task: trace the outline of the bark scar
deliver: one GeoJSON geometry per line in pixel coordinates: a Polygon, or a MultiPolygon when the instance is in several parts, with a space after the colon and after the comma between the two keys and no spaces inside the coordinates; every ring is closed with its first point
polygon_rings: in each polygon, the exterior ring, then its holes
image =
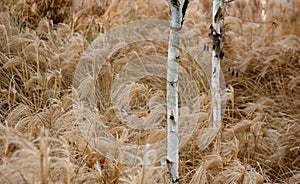
{"type": "Polygon", "coordinates": [[[175,87],[177,85],[177,81],[169,81],[169,84],[173,87],[175,87]]]}

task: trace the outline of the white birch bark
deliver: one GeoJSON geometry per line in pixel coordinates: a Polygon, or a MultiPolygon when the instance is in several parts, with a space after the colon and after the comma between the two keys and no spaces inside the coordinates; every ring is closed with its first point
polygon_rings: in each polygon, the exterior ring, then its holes
{"type": "MultiPolygon", "coordinates": [[[[211,89],[212,101],[211,99],[212,109],[212,125],[215,129],[215,127],[219,127],[221,124],[221,99],[220,92],[221,94],[220,79],[220,58],[216,57],[216,53],[214,49],[212,52],[212,60],[211,89]]],[[[221,8],[222,4],[222,0],[213,0],[212,13],[212,24],[213,28],[216,32],[216,33],[220,34],[220,22],[218,21],[215,22],[215,17],[220,6],[221,8]]]]}
{"type": "Polygon", "coordinates": [[[169,5],[171,12],[170,34],[169,38],[168,57],[167,87],[167,115],[168,113],[167,124],[168,124],[167,131],[168,136],[167,143],[168,147],[167,148],[167,163],[169,171],[170,177],[170,183],[178,183],[179,177],[178,169],[179,151],[178,125],[178,73],[179,51],[179,46],[182,18],[182,0],[168,0],[169,5]]]}

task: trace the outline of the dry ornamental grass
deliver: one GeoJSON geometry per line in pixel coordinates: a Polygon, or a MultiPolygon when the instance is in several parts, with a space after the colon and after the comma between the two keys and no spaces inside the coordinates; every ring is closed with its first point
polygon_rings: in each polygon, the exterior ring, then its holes
{"type": "MultiPolygon", "coordinates": [[[[79,119],[74,108],[74,98],[77,94],[72,92],[74,75],[78,63],[86,50],[97,36],[112,28],[132,20],[153,19],[169,20],[169,11],[167,1],[131,0],[126,1],[116,0],[54,0],[1,0],[0,5],[0,156],[0,183],[167,183],[168,176],[166,167],[157,162],[152,165],[127,165],[104,154],[110,146],[117,150],[125,142],[133,142],[137,144],[154,143],[166,137],[166,119],[163,106],[157,105],[165,101],[166,80],[158,77],[143,77],[130,88],[128,103],[134,116],[162,122],[150,131],[137,131],[123,124],[114,107],[110,92],[113,82],[124,67],[128,66],[130,61],[149,55],[167,56],[167,44],[148,41],[124,46],[108,58],[97,77],[95,88],[96,107],[101,115],[96,121],[101,120],[118,144],[112,145],[104,141],[101,153],[93,148],[83,135],[78,126],[79,119]]],[[[292,0],[289,4],[284,1],[268,0],[266,6],[266,19],[276,23],[257,24],[261,19],[261,6],[259,1],[236,0],[226,7],[227,12],[232,16],[226,15],[223,27],[224,35],[223,49],[226,56],[221,63],[226,85],[227,104],[225,108],[222,126],[220,132],[204,131],[209,122],[210,96],[209,92],[203,94],[197,102],[201,105],[201,115],[191,137],[180,150],[179,170],[182,183],[297,183],[300,179],[300,30],[299,0],[292,0]],[[206,145],[205,140],[210,143],[213,133],[218,134],[211,144],[206,145]]],[[[211,46],[208,36],[211,19],[211,1],[194,0],[190,2],[183,27],[194,32],[211,46]]],[[[181,56],[182,65],[193,78],[199,91],[207,91],[208,81],[200,81],[202,70],[188,54],[182,51],[181,56]]],[[[184,114],[184,107],[180,113],[184,114]]],[[[183,102],[178,103],[183,106],[183,102]]]]}

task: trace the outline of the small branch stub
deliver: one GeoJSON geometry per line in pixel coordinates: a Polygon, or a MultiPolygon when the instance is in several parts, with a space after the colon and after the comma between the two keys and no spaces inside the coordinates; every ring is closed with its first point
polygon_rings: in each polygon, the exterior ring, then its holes
{"type": "Polygon", "coordinates": [[[176,109],[172,109],[169,117],[171,121],[175,124],[176,123],[175,110],[176,109]]]}
{"type": "Polygon", "coordinates": [[[172,87],[176,87],[177,83],[177,81],[170,81],[169,83],[172,87]]]}

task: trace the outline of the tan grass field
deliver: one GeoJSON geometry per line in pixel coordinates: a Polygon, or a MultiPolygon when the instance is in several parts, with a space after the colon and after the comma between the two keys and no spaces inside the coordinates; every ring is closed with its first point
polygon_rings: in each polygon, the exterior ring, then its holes
{"type": "MultiPolygon", "coordinates": [[[[72,85],[76,67],[82,55],[91,43],[100,33],[104,33],[111,28],[131,20],[156,19],[169,20],[169,12],[167,0],[154,1],[146,0],[54,0],[0,0],[0,7],[0,183],[10,184],[17,183],[146,183],[167,183],[168,176],[166,167],[159,164],[140,166],[122,164],[116,160],[112,160],[94,150],[85,139],[78,128],[76,117],[72,109],[73,101],[72,85]]],[[[252,183],[281,183],[294,184],[300,181],[300,0],[293,0],[289,4],[284,1],[268,0],[266,6],[267,20],[272,23],[261,24],[253,23],[261,21],[261,5],[256,1],[237,0],[227,6],[227,12],[243,19],[225,15],[224,59],[221,63],[226,83],[228,98],[221,129],[214,141],[205,150],[198,150],[202,143],[198,140],[208,121],[209,115],[197,126],[191,138],[180,151],[179,171],[182,183],[252,183]]],[[[160,129],[142,134],[127,129],[117,117],[110,101],[110,86],[116,74],[127,62],[121,58],[137,59],[137,55],[167,55],[167,44],[146,42],[125,48],[127,56],[117,53],[110,58],[98,78],[96,99],[101,120],[106,124],[110,132],[119,139],[128,140],[141,143],[152,143],[163,138],[166,133],[160,129]]],[[[184,27],[195,32],[205,40],[209,40],[208,36],[211,19],[211,1],[192,0],[188,8],[184,27]]],[[[150,96],[156,94],[158,98],[166,99],[163,92],[158,95],[157,91],[165,92],[166,80],[155,80],[145,77],[140,84],[135,85],[130,96],[130,106],[140,108],[135,112],[142,116],[146,115],[150,96]]],[[[182,54],[182,63],[194,63],[189,56],[182,54]]],[[[210,109],[209,98],[203,100],[204,108],[210,109]]]]}

